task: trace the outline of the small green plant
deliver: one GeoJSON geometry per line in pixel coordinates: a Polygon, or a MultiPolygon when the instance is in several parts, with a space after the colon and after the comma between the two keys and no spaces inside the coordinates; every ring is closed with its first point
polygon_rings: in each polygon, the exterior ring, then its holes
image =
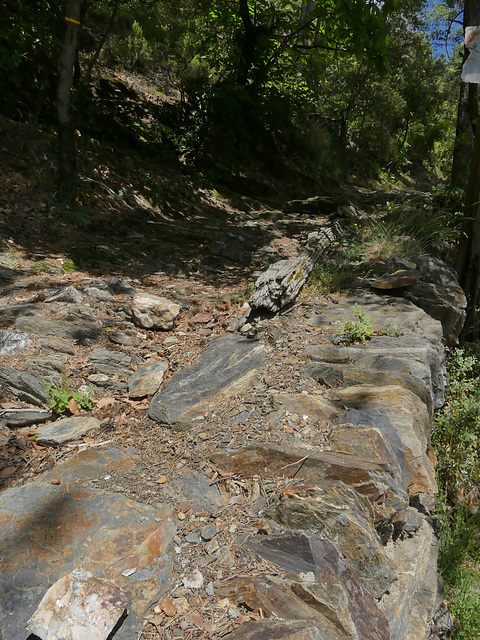
{"type": "Polygon", "coordinates": [[[30,266],[30,271],[33,273],[43,273],[52,274],[57,273],[57,268],[45,261],[40,261],[42,262],[37,262],[30,266]]]}
{"type": "Polygon", "coordinates": [[[70,411],[70,400],[73,399],[79,407],[89,410],[92,408],[91,392],[87,394],[77,391],[72,391],[67,381],[64,381],[60,387],[56,387],[50,383],[46,390],[49,401],[49,406],[55,413],[60,415],[70,411]]]}
{"type": "Polygon", "coordinates": [[[353,309],[355,319],[344,324],[339,322],[340,331],[339,340],[348,346],[357,342],[364,343],[367,337],[369,337],[373,332],[371,317],[367,315],[363,312],[363,307],[359,305],[355,305],[353,309]]]}
{"type": "Polygon", "coordinates": [[[394,324],[394,318],[386,321],[383,327],[376,332],[378,336],[379,335],[393,337],[397,338],[403,335],[402,329],[398,324],[394,324]]]}
{"type": "Polygon", "coordinates": [[[231,300],[232,304],[238,304],[240,305],[247,301],[251,296],[253,292],[255,287],[254,283],[251,283],[248,288],[243,291],[236,293],[232,295],[231,300]]]}
{"type": "Polygon", "coordinates": [[[61,267],[62,269],[65,273],[69,273],[73,271],[77,270],[77,268],[75,264],[71,261],[68,260],[64,262],[61,267]]]}

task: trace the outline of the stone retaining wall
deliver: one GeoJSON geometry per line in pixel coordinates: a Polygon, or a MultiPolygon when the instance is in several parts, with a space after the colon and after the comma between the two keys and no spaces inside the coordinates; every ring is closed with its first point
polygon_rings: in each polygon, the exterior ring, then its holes
{"type": "MultiPolygon", "coordinates": [[[[431,523],[437,488],[429,448],[433,409],[442,405],[444,388],[444,352],[441,323],[403,298],[380,297],[366,293],[345,298],[311,319],[314,325],[327,328],[350,317],[355,304],[361,304],[379,333],[393,333],[393,322],[400,336],[376,335],[364,345],[311,345],[307,350],[312,362],[304,367],[303,374],[331,387],[328,399],[335,405],[338,417],[333,422],[327,450],[259,445],[232,452],[226,451],[213,456],[218,467],[245,477],[280,478],[288,474],[290,482],[263,513],[279,533],[258,535],[245,544],[269,561],[294,574],[289,579],[251,582],[261,608],[275,617],[297,621],[280,635],[274,618],[230,635],[231,640],[243,638],[345,638],[399,640],[432,638],[431,626],[441,598],[436,572],[437,543],[431,523]],[[298,624],[299,619],[306,621],[300,633],[298,624]]],[[[240,587],[234,579],[225,593],[244,602],[245,580],[240,587]]]]}

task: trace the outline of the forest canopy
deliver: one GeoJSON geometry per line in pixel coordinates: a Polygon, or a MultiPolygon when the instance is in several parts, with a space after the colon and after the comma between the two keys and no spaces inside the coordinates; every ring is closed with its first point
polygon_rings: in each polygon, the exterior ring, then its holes
{"type": "MultiPolygon", "coordinates": [[[[294,158],[306,172],[335,174],[354,162],[368,172],[420,169],[446,179],[450,168],[454,138],[460,55],[434,56],[431,43],[432,22],[426,23],[425,2],[390,0],[380,3],[367,0],[317,2],[304,0],[197,0],[138,0],[134,2],[77,0],[82,20],[74,70],[73,119],[77,128],[98,135],[112,118],[122,127],[123,100],[107,100],[102,93],[102,75],[107,67],[149,77],[154,91],[156,80],[167,77],[178,93],[177,105],[166,114],[156,114],[148,126],[140,125],[141,136],[167,144],[193,157],[213,151],[230,158],[274,156],[279,164],[294,158]]],[[[8,0],[0,7],[0,113],[13,118],[26,118],[48,124],[54,124],[58,60],[64,36],[64,3],[59,0],[37,0],[27,5],[8,0]]],[[[453,10],[442,4],[436,15],[445,18],[453,10]]]]}

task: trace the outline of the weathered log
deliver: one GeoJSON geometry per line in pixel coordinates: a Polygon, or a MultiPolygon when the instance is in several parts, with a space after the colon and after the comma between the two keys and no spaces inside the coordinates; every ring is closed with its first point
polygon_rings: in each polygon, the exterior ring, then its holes
{"type": "Polygon", "coordinates": [[[252,310],[263,309],[276,313],[288,304],[294,301],[302,287],[308,278],[315,264],[328,246],[334,241],[340,229],[336,224],[332,226],[310,234],[304,251],[301,256],[276,262],[260,275],[255,284],[255,288],[249,300],[249,304],[252,310]]]}

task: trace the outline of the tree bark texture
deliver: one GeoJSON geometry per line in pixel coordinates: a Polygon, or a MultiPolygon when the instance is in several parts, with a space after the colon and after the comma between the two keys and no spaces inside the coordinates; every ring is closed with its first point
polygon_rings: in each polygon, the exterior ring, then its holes
{"type": "Polygon", "coordinates": [[[335,239],[340,229],[335,223],[334,227],[326,227],[318,232],[311,233],[305,249],[300,257],[276,262],[260,275],[255,284],[255,288],[248,302],[252,310],[261,309],[276,313],[289,304],[293,302],[308,278],[315,264],[325,250],[335,239]]]}
{"type": "MultiPolygon", "coordinates": [[[[472,155],[476,125],[479,114],[479,93],[477,84],[461,82],[457,114],[456,132],[451,175],[451,188],[466,188],[468,180],[470,160],[472,155]]],[[[464,33],[467,26],[475,26],[480,24],[480,0],[465,0],[463,26],[464,33]]],[[[463,63],[468,58],[468,49],[464,47],[463,63]]]]}
{"type": "Polygon", "coordinates": [[[80,21],[81,0],[67,0],[66,7],[66,29],[64,43],[60,55],[58,65],[57,98],[58,132],[59,156],[59,187],[61,195],[68,199],[73,199],[75,192],[78,178],[77,173],[75,144],[73,119],[71,109],[73,79],[80,21]]]}
{"type": "MultiPolygon", "coordinates": [[[[469,339],[477,337],[479,333],[480,325],[477,313],[480,305],[480,128],[477,124],[479,115],[478,110],[478,85],[468,84],[469,90],[468,97],[463,96],[464,103],[470,110],[470,117],[475,116],[474,126],[475,134],[471,156],[468,183],[466,192],[464,216],[461,238],[459,242],[456,264],[459,281],[465,292],[469,303],[466,320],[463,332],[463,340],[467,335],[469,339]]],[[[480,25],[480,0],[465,0],[464,27],[480,25]]]]}

